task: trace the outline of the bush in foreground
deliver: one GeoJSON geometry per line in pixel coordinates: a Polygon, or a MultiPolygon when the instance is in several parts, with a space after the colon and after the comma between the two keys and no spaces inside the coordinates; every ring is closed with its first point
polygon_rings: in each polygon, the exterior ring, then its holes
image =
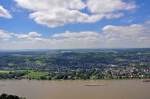
{"type": "Polygon", "coordinates": [[[4,93],[5,94],[1,94],[0,97],[0,99],[26,99],[15,95],[8,95],[4,93]]]}

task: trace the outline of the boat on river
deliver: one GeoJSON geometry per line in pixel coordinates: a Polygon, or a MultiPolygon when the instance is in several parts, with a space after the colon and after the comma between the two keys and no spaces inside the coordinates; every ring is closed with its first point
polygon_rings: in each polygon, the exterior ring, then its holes
{"type": "Polygon", "coordinates": [[[87,84],[84,86],[105,86],[105,84],[87,84]]]}
{"type": "Polygon", "coordinates": [[[150,79],[146,79],[144,80],[142,81],[144,82],[150,82],[150,79]]]}

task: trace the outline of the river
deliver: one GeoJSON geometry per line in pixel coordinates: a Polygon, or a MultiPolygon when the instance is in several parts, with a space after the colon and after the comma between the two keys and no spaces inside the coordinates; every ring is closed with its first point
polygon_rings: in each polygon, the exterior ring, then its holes
{"type": "Polygon", "coordinates": [[[26,80],[0,80],[0,93],[6,93],[20,96],[25,97],[28,99],[150,99],[150,82],[145,83],[140,80],[110,80],[86,81],[79,80],[71,81],[46,81],[26,80]]]}

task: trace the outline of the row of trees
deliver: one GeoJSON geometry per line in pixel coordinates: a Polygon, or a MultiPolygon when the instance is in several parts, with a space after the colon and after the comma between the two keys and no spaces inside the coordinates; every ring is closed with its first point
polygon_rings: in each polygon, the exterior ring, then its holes
{"type": "Polygon", "coordinates": [[[136,69],[132,69],[134,70],[129,69],[125,71],[125,68],[115,68],[115,70],[108,68],[106,69],[95,69],[83,70],[85,69],[69,70],[64,72],[60,71],[54,72],[32,70],[12,71],[14,72],[2,73],[0,75],[0,79],[29,79],[46,80],[62,80],[60,79],[67,80],[76,80],[80,79],[84,80],[91,79],[122,79],[139,78],[150,78],[150,72],[144,72],[145,68],[143,71],[136,69]]]}

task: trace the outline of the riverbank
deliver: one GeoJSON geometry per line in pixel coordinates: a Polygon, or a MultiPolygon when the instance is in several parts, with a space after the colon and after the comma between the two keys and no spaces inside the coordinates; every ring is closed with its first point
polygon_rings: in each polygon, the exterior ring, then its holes
{"type": "Polygon", "coordinates": [[[139,75],[133,76],[124,76],[126,75],[121,76],[117,76],[109,75],[110,76],[104,75],[87,75],[88,73],[83,75],[81,72],[81,74],[73,73],[67,73],[51,72],[40,71],[34,70],[15,70],[11,71],[7,70],[0,70],[0,79],[15,79],[19,80],[20,79],[39,80],[123,80],[138,79],[150,79],[150,76],[139,75]]]}

